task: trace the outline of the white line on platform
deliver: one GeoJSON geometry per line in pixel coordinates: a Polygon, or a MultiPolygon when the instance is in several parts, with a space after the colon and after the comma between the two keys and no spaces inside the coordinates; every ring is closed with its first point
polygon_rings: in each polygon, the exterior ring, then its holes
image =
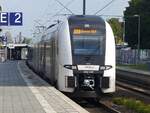
{"type": "Polygon", "coordinates": [[[56,112],[48,103],[45,99],[40,93],[36,87],[35,88],[31,81],[26,78],[28,77],[25,77],[25,76],[22,72],[19,66],[19,61],[17,67],[20,73],[24,80],[27,84],[30,89],[35,96],[36,98],[43,108],[45,112],[46,113],[56,113],[56,112]]]}

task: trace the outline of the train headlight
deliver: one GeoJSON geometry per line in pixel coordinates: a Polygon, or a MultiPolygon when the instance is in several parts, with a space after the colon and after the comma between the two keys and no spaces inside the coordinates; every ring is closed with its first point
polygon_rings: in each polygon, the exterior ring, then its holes
{"type": "Polygon", "coordinates": [[[110,65],[103,65],[105,66],[100,66],[100,70],[102,71],[111,69],[113,67],[110,65]]]}
{"type": "Polygon", "coordinates": [[[77,70],[77,66],[73,65],[64,65],[65,68],[73,70],[77,70]]]}

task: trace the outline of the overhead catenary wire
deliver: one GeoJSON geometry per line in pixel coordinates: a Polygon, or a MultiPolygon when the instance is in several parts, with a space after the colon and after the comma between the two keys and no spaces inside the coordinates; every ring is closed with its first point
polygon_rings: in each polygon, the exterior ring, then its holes
{"type": "MultiPolygon", "coordinates": [[[[76,0],[71,0],[64,6],[67,7],[75,1],[76,0]]],[[[63,8],[61,9],[57,12],[55,13],[57,14],[53,15],[53,17],[57,15],[61,12],[64,11],[62,10],[66,8],[63,8]]]]}
{"type": "MultiPolygon", "coordinates": [[[[57,15],[64,9],[68,10],[71,14],[75,14],[68,8],[66,7],[68,6],[72,3],[74,3],[72,2],[76,0],[72,0],[70,1],[65,5],[58,0],[53,0],[60,4],[63,8],[62,8],[57,12],[56,13],[56,14],[52,16],[52,18],[57,15]]],[[[46,29],[46,26],[43,26],[48,22],[46,22],[43,24],[42,24],[37,20],[34,21],[39,25],[41,25],[38,27],[43,27],[44,28],[45,27],[46,29]]],[[[37,27],[37,26],[36,25],[36,27],[37,27]]]]}
{"type": "Polygon", "coordinates": [[[112,0],[108,3],[102,8],[93,14],[96,15],[100,12],[102,11],[114,2],[116,0],[112,0]]]}
{"type": "Polygon", "coordinates": [[[67,10],[72,14],[75,14],[73,12],[62,3],[58,0],[54,0],[57,2],[63,7],[67,10]]]}
{"type": "MultiPolygon", "coordinates": [[[[57,12],[53,15],[52,14],[51,19],[47,20],[48,21],[43,24],[45,24],[49,21],[54,17],[60,14],[60,12],[61,12],[65,9],[67,8],[62,7],[64,8],[62,8],[57,12]]],[[[63,6],[67,7],[75,1],[76,0],[71,0],[67,3],[65,3],[67,4],[63,6]]],[[[71,14],[72,14],[72,13],[71,12],[71,14]]]]}
{"type": "Polygon", "coordinates": [[[39,20],[34,20],[34,22],[41,26],[42,26],[44,25],[40,23],[39,20]]]}

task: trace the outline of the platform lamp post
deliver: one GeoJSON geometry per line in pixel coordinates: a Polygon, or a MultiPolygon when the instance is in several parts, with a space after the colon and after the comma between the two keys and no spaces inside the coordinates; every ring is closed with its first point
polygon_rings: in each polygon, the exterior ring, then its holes
{"type": "Polygon", "coordinates": [[[141,29],[140,31],[141,27],[140,29],[141,25],[140,27],[141,23],[141,19],[140,15],[136,15],[138,14],[132,16],[139,18],[138,19],[138,42],[137,47],[138,53],[138,57],[137,61],[138,59],[137,63],[139,63],[140,59],[140,44],[141,42],[140,39],[141,41],[140,37],[140,33],[141,29]]]}
{"type": "Polygon", "coordinates": [[[125,32],[126,30],[125,25],[126,27],[125,17],[123,17],[123,43],[125,43],[125,32]]]}

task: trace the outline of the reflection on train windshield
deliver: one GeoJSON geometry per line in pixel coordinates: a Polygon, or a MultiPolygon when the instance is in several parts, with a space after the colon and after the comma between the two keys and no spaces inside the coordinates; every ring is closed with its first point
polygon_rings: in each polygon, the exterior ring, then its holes
{"type": "Polygon", "coordinates": [[[102,36],[94,36],[86,35],[88,36],[84,35],[73,35],[73,49],[74,47],[73,51],[75,55],[101,55],[102,53],[102,46],[101,41],[102,43],[103,38],[100,37],[102,36]]]}

